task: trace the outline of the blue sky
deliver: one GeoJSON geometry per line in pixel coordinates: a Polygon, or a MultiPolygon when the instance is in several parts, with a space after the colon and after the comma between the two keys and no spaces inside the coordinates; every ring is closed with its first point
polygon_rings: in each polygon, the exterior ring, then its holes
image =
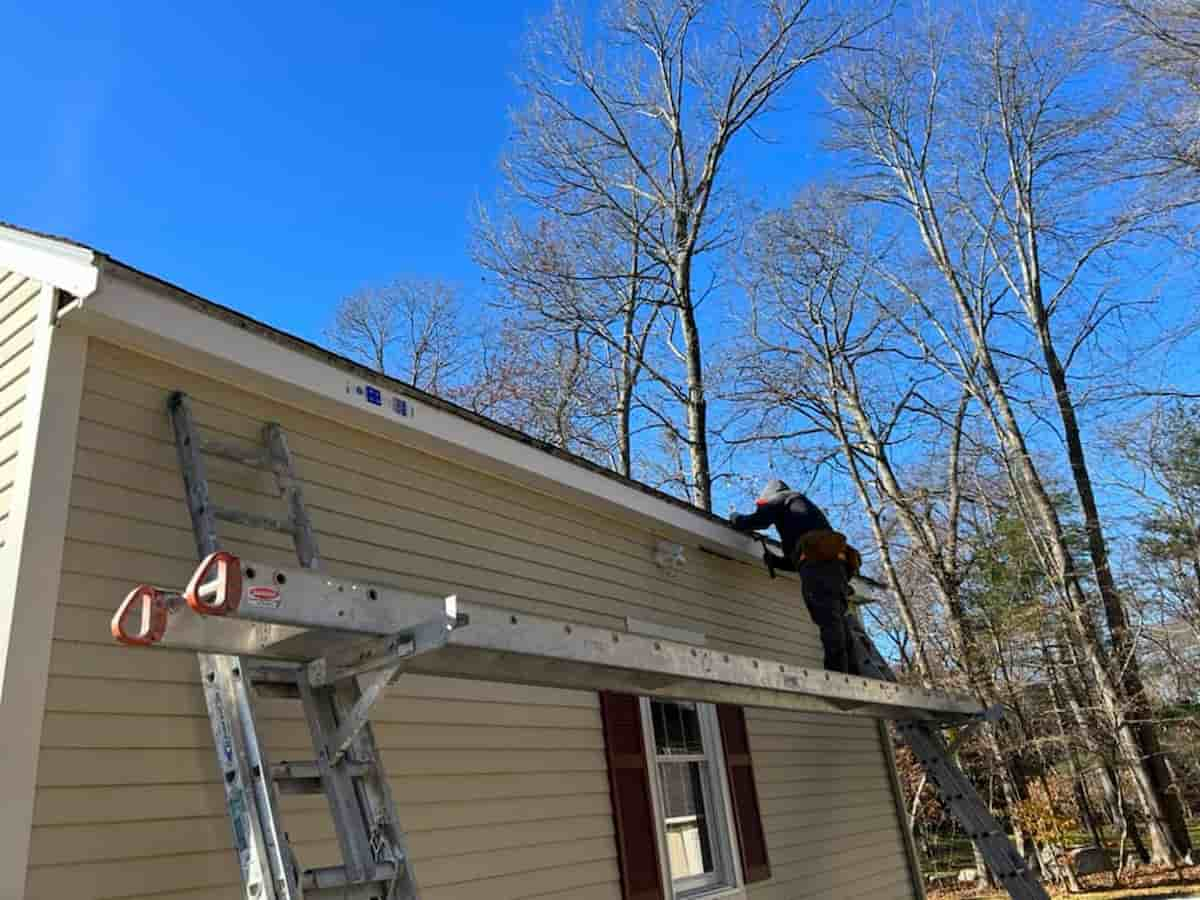
{"type": "MultiPolygon", "coordinates": [[[[520,67],[527,24],[545,13],[548,3],[379,4],[333,12],[326,6],[291,4],[97,4],[66,1],[51,5],[10,4],[4,15],[5,50],[0,59],[6,121],[22,123],[0,139],[0,219],[88,242],[131,264],[304,337],[319,339],[336,300],[363,284],[402,274],[448,277],[482,299],[484,291],[468,252],[471,210],[496,193],[509,109],[519,101],[512,76],[520,67]]],[[[764,123],[772,143],[742,141],[730,161],[729,179],[768,205],[778,203],[830,165],[819,144],[824,128],[813,78],[793,86],[789,111],[764,123]]]]}
{"type": "MultiPolygon", "coordinates": [[[[379,4],[332,13],[327,5],[214,3],[173,9],[171,4],[98,4],[69,2],[54,4],[52,16],[33,4],[10,5],[5,14],[6,52],[0,55],[0,78],[9,120],[27,122],[18,139],[0,141],[0,219],[88,242],[124,261],[305,337],[318,338],[335,300],[363,284],[403,273],[448,277],[477,292],[480,278],[469,257],[470,215],[477,202],[495,196],[510,109],[518,102],[512,75],[519,69],[527,24],[545,13],[549,3],[379,4]]],[[[820,167],[819,122],[788,114],[767,125],[774,144],[745,145],[734,161],[765,199],[776,201],[820,167]]],[[[814,109],[815,98],[800,89],[791,111],[814,109]]]]}
{"type": "Polygon", "coordinates": [[[493,193],[523,32],[529,11],[504,4],[389,4],[347,14],[296,4],[111,5],[58,3],[51,17],[30,3],[5,10],[6,51],[0,62],[9,120],[28,122],[20,139],[0,141],[0,219],[81,239],[152,273],[309,337],[316,337],[333,301],[362,283],[402,272],[448,275],[466,281],[475,277],[467,259],[468,215],[477,197],[493,193]]]}

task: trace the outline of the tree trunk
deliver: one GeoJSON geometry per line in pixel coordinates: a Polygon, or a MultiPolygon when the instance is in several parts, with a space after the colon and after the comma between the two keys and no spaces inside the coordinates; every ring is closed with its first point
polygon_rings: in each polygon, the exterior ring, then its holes
{"type": "Polygon", "coordinates": [[[687,377],[687,399],[686,406],[689,458],[691,466],[692,503],[704,510],[712,511],[712,490],[708,446],[707,423],[707,406],[703,373],[701,340],[690,293],[690,262],[684,260],[676,274],[676,287],[687,377]]]}
{"type": "Polygon", "coordinates": [[[1020,476],[1013,486],[1029,505],[1026,515],[1036,515],[1037,521],[1026,523],[1034,542],[1047,556],[1046,563],[1059,586],[1073,636],[1093,677],[1096,690],[1107,717],[1112,724],[1121,756],[1134,777],[1138,796],[1147,818],[1157,861],[1173,864],[1177,859],[1165,809],[1141,746],[1139,730],[1129,720],[1123,691],[1113,672],[1107,652],[1094,626],[1056,507],[1034,465],[1023,435],[986,345],[980,344],[980,366],[986,377],[996,409],[992,411],[986,403],[1002,446],[1008,450],[1009,460],[1020,476]]]}
{"type": "Polygon", "coordinates": [[[1103,605],[1113,647],[1114,660],[1125,701],[1125,715],[1139,723],[1130,730],[1145,763],[1145,780],[1157,799],[1160,809],[1151,813],[1164,827],[1151,829],[1155,859],[1164,862],[1182,861],[1190,856],[1191,844],[1182,806],[1176,793],[1171,790],[1171,780],[1141,676],[1136,643],[1130,630],[1124,604],[1112,574],[1107,548],[1069,385],[1050,334],[1048,321],[1038,288],[1030,303],[1037,334],[1060,414],[1072,474],[1083,515],[1092,566],[1103,605]]]}
{"type": "Polygon", "coordinates": [[[1170,851],[1173,844],[1165,809],[1145,757],[1137,729],[1126,718],[1125,697],[1112,669],[1104,646],[1094,628],[1058,511],[1037,469],[995,361],[983,323],[978,319],[953,257],[946,244],[938,214],[939,205],[922,173],[903,182],[924,244],[946,282],[974,351],[970,362],[962,359],[964,387],[974,384],[975,370],[983,377],[983,390],[977,398],[992,426],[1006,458],[1016,496],[1026,501],[1025,515],[1037,518],[1025,524],[1063,598],[1075,638],[1096,681],[1096,688],[1117,737],[1121,755],[1134,776],[1156,849],[1165,863],[1178,858],[1170,851]]]}
{"type": "MultiPolygon", "coordinates": [[[[1042,233],[1035,189],[1037,173],[1031,150],[1035,135],[1025,130],[1012,105],[1021,103],[1008,95],[1004,87],[1009,76],[996,76],[996,92],[1001,132],[1006,139],[1009,184],[1017,218],[1008,231],[1020,270],[1021,290],[1017,291],[1037,338],[1060,417],[1073,480],[1082,510],[1090,557],[1112,644],[1111,672],[1099,685],[1107,706],[1112,693],[1116,702],[1111,712],[1129,756],[1147,814],[1151,820],[1151,835],[1156,861],[1178,863],[1190,854],[1190,840],[1179,803],[1169,790],[1169,781],[1140,673],[1136,643],[1130,630],[1124,604],[1115,584],[1067,374],[1055,346],[1043,286],[1040,237],[1042,233]],[[1126,725],[1126,716],[1136,724],[1126,725]]],[[[999,72],[1004,62],[997,55],[993,62],[999,72]]],[[[1009,283],[1017,290],[1016,279],[1009,275],[1009,283]]]]}
{"type": "Polygon", "coordinates": [[[1143,839],[1133,816],[1126,803],[1124,793],[1120,784],[1120,773],[1111,764],[1106,762],[1102,770],[1104,776],[1102,782],[1106,798],[1117,818],[1117,826],[1123,835],[1127,832],[1141,863],[1146,864],[1152,863],[1152,856],[1143,839]]]}
{"type": "MultiPolygon", "coordinates": [[[[1013,409],[1006,386],[997,369],[982,323],[978,320],[953,259],[945,243],[937,213],[938,205],[923,177],[905,183],[923,242],[945,280],[960,314],[960,320],[975,350],[971,364],[983,377],[987,395],[979,397],[1008,459],[1015,493],[1027,501],[1026,515],[1035,515],[1038,521],[1026,521],[1031,537],[1046,557],[1044,561],[1059,587],[1077,641],[1084,654],[1106,712],[1114,728],[1122,756],[1135,777],[1139,797],[1147,815],[1155,847],[1164,851],[1163,861],[1172,862],[1176,857],[1170,851],[1173,843],[1163,804],[1143,753],[1139,734],[1126,718],[1125,698],[1120,683],[1116,680],[1105,649],[1090,620],[1085,599],[1058,512],[1033,461],[1025,436],[1013,409]]],[[[964,384],[971,384],[972,373],[964,370],[964,384]]]]}
{"type": "MultiPolygon", "coordinates": [[[[906,532],[928,561],[936,589],[947,612],[952,647],[962,663],[971,692],[987,706],[993,705],[997,698],[994,684],[981,666],[976,642],[965,626],[966,618],[958,583],[957,560],[946,556],[934,530],[919,518],[901,487],[891,466],[889,457],[863,406],[852,373],[848,384],[835,377],[832,360],[826,361],[832,393],[841,393],[854,420],[859,437],[869,450],[876,465],[876,477],[881,488],[891,501],[906,532]]],[[[1007,758],[1001,745],[995,723],[986,723],[983,727],[987,745],[1000,779],[1001,791],[1010,813],[1015,814],[1028,795],[1024,761],[1016,750],[1007,758]]],[[[852,462],[851,467],[861,497],[869,509],[869,499],[853,461],[853,450],[839,418],[837,425],[843,448],[852,462]]],[[[955,436],[951,447],[949,481],[953,487],[957,479],[958,439],[966,402],[959,407],[955,436]]],[[[1013,814],[1016,842],[1028,859],[1030,839],[1017,824],[1013,814]]],[[[900,608],[906,627],[916,634],[911,611],[906,603],[900,608]]],[[[884,537],[873,518],[872,527],[881,548],[886,547],[884,537]]],[[[896,578],[888,565],[889,578],[896,578]]],[[[957,522],[950,522],[950,528],[957,528],[957,522]]],[[[1032,864],[1037,865],[1035,849],[1032,864]]]]}
{"type": "Polygon", "coordinates": [[[618,471],[627,478],[632,477],[631,434],[631,411],[635,379],[634,352],[634,320],[636,309],[633,293],[636,288],[631,285],[631,295],[624,315],[621,362],[619,369],[615,414],[617,427],[618,471]]]}
{"type": "MultiPolygon", "coordinates": [[[[832,425],[844,454],[861,503],[868,517],[886,579],[896,599],[902,623],[913,642],[913,658],[918,674],[924,682],[929,683],[931,672],[923,634],[917,624],[907,592],[902,586],[892,558],[890,545],[884,533],[878,510],[869,492],[848,433],[836,398],[840,393],[853,409],[860,410],[861,406],[856,389],[857,385],[849,385],[837,377],[832,359],[827,355],[825,360],[826,372],[830,393],[835,399],[834,407],[836,418],[832,425]]],[[[861,440],[870,448],[878,468],[889,469],[886,452],[869,421],[862,414],[855,414],[856,429],[861,440]]],[[[896,507],[903,501],[893,479],[883,484],[884,492],[896,507]]]]}
{"type": "MultiPolygon", "coordinates": [[[[635,228],[631,236],[628,289],[624,301],[620,366],[616,408],[619,472],[627,478],[632,478],[631,427],[631,412],[635,385],[640,375],[645,351],[645,342],[638,339],[637,328],[637,317],[641,303],[641,242],[639,230],[635,228]]],[[[635,219],[637,216],[637,203],[635,198],[634,205],[635,219]]]]}
{"type": "MultiPolygon", "coordinates": [[[[1107,736],[1092,729],[1084,711],[1084,704],[1090,704],[1081,670],[1078,677],[1062,679],[1068,709],[1081,733],[1093,735],[1092,740],[1093,746],[1103,755],[1104,763],[1098,773],[1109,814],[1114,824],[1122,834],[1128,834],[1142,863],[1150,863],[1151,857],[1130,810],[1125,795],[1118,781],[1120,776],[1114,755],[1118,758],[1122,755],[1120,746],[1107,744],[1107,736]]],[[[1073,667],[1082,670],[1084,665],[1077,659],[1072,659],[1073,667]]],[[[1077,649],[1074,645],[1068,644],[1073,656],[1077,649]]]]}
{"type": "Polygon", "coordinates": [[[880,554],[880,561],[888,585],[896,601],[902,624],[913,642],[913,665],[925,685],[933,684],[924,635],[917,624],[908,592],[901,582],[892,557],[890,545],[883,531],[879,511],[870,504],[865,488],[860,479],[856,477],[856,486],[868,517],[873,537],[880,554]]]}
{"type": "Polygon", "coordinates": [[[910,837],[913,842],[914,846],[919,846],[917,826],[918,814],[920,807],[921,796],[927,783],[927,776],[923,772],[914,793],[907,819],[907,825],[910,837]]]}
{"type": "Polygon", "coordinates": [[[631,391],[623,386],[616,410],[618,437],[618,461],[620,474],[627,478],[632,478],[631,452],[630,410],[631,391]]]}
{"type": "Polygon", "coordinates": [[[1086,785],[1074,743],[1065,725],[1064,714],[1068,702],[1059,679],[1058,667],[1043,639],[1040,643],[1041,655],[1053,697],[1055,725],[1064,746],[1075,800],[1079,817],[1091,835],[1095,846],[1104,848],[1103,836],[1088,794],[1086,785]]]}

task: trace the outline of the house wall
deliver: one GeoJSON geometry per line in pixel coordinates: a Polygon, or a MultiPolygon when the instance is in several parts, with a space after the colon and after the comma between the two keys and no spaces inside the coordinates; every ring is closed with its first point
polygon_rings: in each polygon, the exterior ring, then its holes
{"type": "Polygon", "coordinates": [[[875,900],[907,900],[914,897],[913,883],[879,729],[875,720],[835,715],[748,709],[746,714],[762,814],[772,868],[772,880],[749,887],[749,900],[797,900],[801,898],[839,898],[869,897],[875,900]]]}
{"type": "Polygon", "coordinates": [[[21,429],[28,378],[33,354],[34,324],[39,306],[38,301],[41,283],[18,273],[0,269],[0,549],[6,542],[9,517],[21,435],[21,429]]]}
{"type": "MultiPolygon", "coordinates": [[[[193,655],[117,647],[107,633],[112,610],[135,581],[179,585],[195,566],[195,551],[164,405],[171,389],[188,391],[202,432],[227,440],[256,440],[263,421],[278,420],[287,432],[328,570],[533,613],[620,629],[626,616],[704,632],[710,646],[818,666],[819,641],[790,580],[772,581],[746,565],[698,553],[673,577],[653,564],[654,536],[625,522],[299,410],[269,405],[256,395],[94,339],[89,344],[39,763],[27,885],[27,897],[238,897],[238,876],[193,655]]],[[[533,897],[617,900],[620,895],[598,706],[593,693],[405,676],[372,716],[426,900],[533,897]]],[[[767,836],[776,878],[751,890],[752,898],[842,896],[867,887],[883,898],[910,896],[909,877],[878,734],[872,721],[756,711],[748,719],[767,836]]],[[[264,514],[279,513],[271,477],[211,459],[209,472],[214,502],[264,514]]],[[[319,797],[284,798],[284,821],[306,866],[335,862],[331,831],[319,797]]],[[[259,705],[267,743],[275,760],[311,758],[308,736],[294,704],[268,700],[259,705]]],[[[288,538],[222,525],[223,545],[263,562],[295,563],[288,538]]]]}

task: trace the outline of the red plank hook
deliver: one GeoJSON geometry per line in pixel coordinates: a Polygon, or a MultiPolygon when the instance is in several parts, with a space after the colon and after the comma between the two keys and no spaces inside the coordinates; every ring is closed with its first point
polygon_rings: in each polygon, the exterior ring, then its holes
{"type": "Polygon", "coordinates": [[[165,595],[157,589],[148,585],[138,585],[125,599],[119,607],[111,622],[111,633],[116,640],[123,644],[139,646],[149,646],[159,641],[166,632],[168,621],[168,611],[165,595]],[[132,610],[140,614],[140,628],[131,634],[126,627],[126,620],[132,610]],[[135,609],[140,603],[140,610],[135,609]]]}
{"type": "Polygon", "coordinates": [[[195,612],[202,615],[221,616],[236,612],[239,606],[242,590],[242,573],[240,561],[235,555],[225,551],[216,551],[205,558],[193,575],[184,593],[184,597],[189,607],[195,612]]]}

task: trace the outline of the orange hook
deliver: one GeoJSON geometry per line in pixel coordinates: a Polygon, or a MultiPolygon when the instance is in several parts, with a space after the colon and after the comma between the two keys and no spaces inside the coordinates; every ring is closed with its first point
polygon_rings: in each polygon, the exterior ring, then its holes
{"type": "Polygon", "coordinates": [[[242,592],[242,571],[240,561],[235,555],[225,551],[216,551],[203,560],[193,575],[184,593],[184,597],[189,607],[195,612],[202,615],[221,616],[237,612],[242,592]]]}
{"type": "Polygon", "coordinates": [[[118,609],[111,622],[111,633],[116,640],[123,644],[138,646],[149,646],[159,641],[166,632],[168,621],[168,611],[165,596],[160,590],[148,585],[139,585],[127,596],[118,609]],[[140,629],[132,634],[126,628],[126,620],[130,612],[140,603],[140,629]]]}

